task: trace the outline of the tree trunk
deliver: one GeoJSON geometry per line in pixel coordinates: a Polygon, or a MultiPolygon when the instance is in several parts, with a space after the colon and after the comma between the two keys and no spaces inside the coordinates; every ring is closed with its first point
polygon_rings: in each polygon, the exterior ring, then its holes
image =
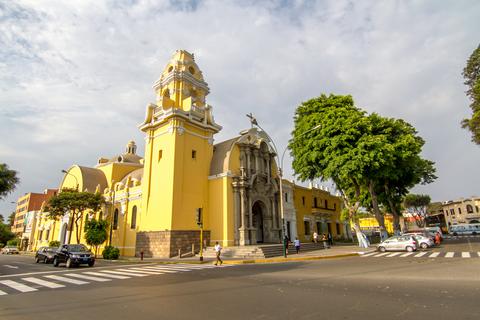
{"type": "Polygon", "coordinates": [[[81,219],[82,215],[79,215],[75,220],[76,232],[76,236],[77,244],[80,244],[80,232],[78,224],[78,221],[81,219]]]}
{"type": "Polygon", "coordinates": [[[74,214],[72,211],[71,216],[69,219],[69,229],[68,244],[71,244],[71,239],[73,232],[73,224],[74,218],[74,214]]]}
{"type": "MultiPolygon", "coordinates": [[[[356,213],[360,205],[359,200],[352,205],[350,200],[347,197],[341,188],[340,190],[344,204],[348,211],[348,214],[350,225],[354,228],[358,243],[360,247],[364,248],[368,248],[370,244],[368,240],[361,230],[359,226],[355,220],[356,213]]],[[[357,200],[360,195],[360,188],[356,186],[356,191],[355,191],[357,200]]]]}
{"type": "Polygon", "coordinates": [[[393,224],[394,234],[398,236],[401,232],[400,219],[400,214],[397,209],[397,207],[394,203],[392,198],[390,194],[390,190],[387,183],[385,183],[385,191],[387,199],[393,218],[393,224]]]}
{"type": "Polygon", "coordinates": [[[380,230],[380,234],[381,240],[382,240],[388,237],[385,226],[384,217],[381,213],[378,204],[378,199],[375,190],[375,186],[374,181],[370,180],[368,188],[369,188],[369,192],[372,200],[372,206],[374,214],[379,225],[380,230]]]}

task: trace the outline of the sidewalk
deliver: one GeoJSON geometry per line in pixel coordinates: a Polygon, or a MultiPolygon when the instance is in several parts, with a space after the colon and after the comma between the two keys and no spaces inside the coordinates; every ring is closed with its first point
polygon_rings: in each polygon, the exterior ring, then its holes
{"type": "MultiPolygon", "coordinates": [[[[295,253],[289,254],[287,258],[282,257],[284,256],[259,259],[236,259],[228,258],[222,259],[225,264],[249,264],[272,263],[319,260],[339,258],[356,256],[360,256],[375,251],[377,247],[373,246],[368,248],[360,248],[354,245],[337,245],[339,246],[334,246],[329,249],[322,249],[305,252],[300,251],[299,255],[295,253]]],[[[212,258],[204,259],[204,262],[199,261],[199,256],[194,257],[184,258],[172,258],[168,259],[162,258],[146,258],[142,261],[137,257],[124,257],[117,261],[125,261],[143,263],[154,263],[176,264],[180,263],[197,264],[213,264],[216,260],[212,258]]]]}

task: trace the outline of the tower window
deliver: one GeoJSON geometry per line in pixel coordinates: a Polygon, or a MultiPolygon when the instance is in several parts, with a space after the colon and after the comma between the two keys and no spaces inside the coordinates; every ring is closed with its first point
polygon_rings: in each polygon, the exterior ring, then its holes
{"type": "Polygon", "coordinates": [[[131,229],[135,229],[136,227],[136,222],[137,210],[137,206],[134,206],[132,210],[131,223],[131,229]]]}
{"type": "Polygon", "coordinates": [[[305,205],[305,198],[306,197],[302,196],[302,203],[304,207],[305,205]]]}
{"type": "Polygon", "coordinates": [[[158,155],[158,160],[159,162],[162,158],[163,154],[163,150],[159,150],[158,155]]]}
{"type": "Polygon", "coordinates": [[[197,154],[196,150],[192,150],[192,159],[196,159],[196,152],[197,154]]]}

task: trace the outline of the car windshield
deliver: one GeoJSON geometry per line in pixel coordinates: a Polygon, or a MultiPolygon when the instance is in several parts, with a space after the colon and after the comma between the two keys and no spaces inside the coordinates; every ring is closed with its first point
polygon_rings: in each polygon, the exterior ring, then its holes
{"type": "Polygon", "coordinates": [[[87,247],[83,245],[71,245],[69,249],[70,249],[71,252],[87,252],[89,251],[87,247]]]}

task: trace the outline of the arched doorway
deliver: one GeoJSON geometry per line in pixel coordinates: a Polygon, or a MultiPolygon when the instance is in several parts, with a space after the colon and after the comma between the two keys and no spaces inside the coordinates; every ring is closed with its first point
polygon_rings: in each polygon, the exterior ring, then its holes
{"type": "Polygon", "coordinates": [[[66,243],[67,229],[67,223],[63,223],[65,224],[62,224],[60,236],[60,240],[61,244],[65,244],[66,243]]]}
{"type": "Polygon", "coordinates": [[[252,219],[253,227],[256,228],[256,242],[259,243],[263,243],[264,241],[264,229],[263,231],[264,224],[262,205],[260,201],[256,201],[258,202],[255,202],[252,208],[252,215],[253,215],[252,219]]]}

